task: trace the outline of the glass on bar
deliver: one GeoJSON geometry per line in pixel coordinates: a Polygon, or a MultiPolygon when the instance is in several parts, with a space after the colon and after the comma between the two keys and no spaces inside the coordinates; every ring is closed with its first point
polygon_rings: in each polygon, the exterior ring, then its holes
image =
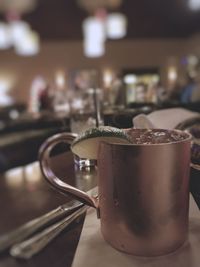
{"type": "MultiPolygon", "coordinates": [[[[84,131],[92,127],[98,127],[104,125],[104,123],[102,111],[101,104],[103,101],[103,97],[102,90],[97,88],[90,88],[80,93],[76,95],[75,95],[71,103],[71,109],[70,124],[71,132],[74,133],[79,134],[84,131]]],[[[74,162],[80,169],[83,168],[90,166],[94,166],[96,164],[95,160],[80,158],[76,155],[74,155],[74,162]]]]}
{"type": "Polygon", "coordinates": [[[85,92],[80,92],[76,95],[74,97],[71,104],[71,111],[70,122],[71,132],[79,134],[81,132],[86,130],[91,127],[97,127],[104,124],[101,106],[102,100],[102,93],[101,89],[95,89],[91,88],[84,91],[85,92]]]}

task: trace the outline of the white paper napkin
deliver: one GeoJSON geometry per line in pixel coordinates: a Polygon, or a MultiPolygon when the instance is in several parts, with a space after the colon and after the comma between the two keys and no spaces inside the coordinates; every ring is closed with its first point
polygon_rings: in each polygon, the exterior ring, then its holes
{"type": "Polygon", "coordinates": [[[178,250],[174,253],[165,256],[149,258],[145,258],[135,257],[118,251],[114,249],[108,244],[104,240],[101,234],[100,229],[100,223],[99,219],[97,219],[95,210],[91,208],[88,210],[86,218],[84,224],[83,229],[74,259],[72,267],[148,267],[200,267],[200,213],[192,197],[190,197],[190,217],[189,238],[189,242],[187,242],[178,250]]]}
{"type": "Polygon", "coordinates": [[[171,129],[175,128],[178,124],[188,119],[199,117],[200,115],[199,113],[195,112],[182,108],[169,108],[171,109],[166,109],[155,111],[147,115],[143,114],[141,114],[133,118],[133,124],[135,128],[156,128],[171,129]]]}

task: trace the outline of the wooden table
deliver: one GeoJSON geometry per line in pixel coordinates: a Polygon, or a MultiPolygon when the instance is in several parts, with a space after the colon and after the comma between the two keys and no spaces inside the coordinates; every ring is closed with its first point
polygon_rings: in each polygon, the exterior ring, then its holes
{"type": "MultiPolygon", "coordinates": [[[[32,164],[25,167],[14,169],[0,175],[0,234],[3,234],[32,219],[45,213],[72,199],[57,192],[46,182],[41,173],[38,162],[32,164]]],[[[29,260],[20,260],[10,257],[8,251],[0,255],[0,267],[30,267],[34,266],[41,267],[45,266],[52,267],[66,267],[71,266],[74,255],[79,239],[84,219],[83,215],[79,222],[73,223],[70,227],[65,230],[41,252],[29,260]]],[[[51,160],[52,167],[57,175],[61,176],[63,180],[67,181],[71,184],[76,186],[81,189],[88,190],[96,185],[96,171],[94,167],[83,171],[74,168],[72,152],[68,152],[54,157],[51,160]]]]}
{"type": "MultiPolygon", "coordinates": [[[[55,191],[44,179],[39,168],[38,162],[33,163],[33,164],[10,170],[7,172],[0,174],[0,235],[10,231],[14,229],[22,224],[43,214],[72,199],[55,191]]],[[[45,266],[50,267],[70,267],[72,263],[73,259],[79,239],[83,224],[84,218],[83,215],[79,222],[73,223],[70,227],[65,230],[41,252],[29,260],[18,260],[11,257],[8,252],[6,252],[0,255],[0,267],[41,267],[45,266]]],[[[52,158],[51,162],[54,172],[65,181],[77,187],[86,191],[96,186],[96,169],[92,168],[83,170],[74,167],[73,155],[69,151],[62,154],[58,154],[52,158]]],[[[200,190],[199,175],[198,171],[191,174],[191,191],[196,197],[196,201],[200,200],[199,194],[200,190]]],[[[13,153],[17,153],[17,151],[13,151],[13,153]]]]}

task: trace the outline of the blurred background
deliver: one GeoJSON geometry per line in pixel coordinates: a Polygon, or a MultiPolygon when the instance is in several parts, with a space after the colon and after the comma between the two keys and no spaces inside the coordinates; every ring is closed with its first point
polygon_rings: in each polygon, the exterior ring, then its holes
{"type": "MultiPolygon", "coordinates": [[[[32,150],[35,160],[39,145],[45,138],[55,132],[72,130],[71,120],[74,114],[79,113],[90,106],[92,91],[98,96],[102,117],[105,124],[123,128],[132,126],[132,118],[139,113],[148,113],[154,110],[172,107],[183,107],[193,111],[200,111],[200,0],[170,0],[166,1],[154,0],[149,1],[143,0],[27,0],[0,0],[0,131],[1,137],[0,147],[6,147],[31,138],[40,138],[32,150]]],[[[3,166],[9,166],[3,153],[0,157],[3,166]]],[[[19,145],[21,151],[23,146],[19,145]]]]}

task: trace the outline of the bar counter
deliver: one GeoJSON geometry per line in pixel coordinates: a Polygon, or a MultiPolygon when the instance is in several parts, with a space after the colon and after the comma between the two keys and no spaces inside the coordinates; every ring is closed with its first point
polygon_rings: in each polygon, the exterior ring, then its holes
{"type": "MultiPolygon", "coordinates": [[[[34,129],[35,144],[32,139],[28,138],[28,143],[24,142],[23,134],[28,136],[27,129],[18,129],[17,134],[20,140],[9,138],[13,133],[11,132],[4,135],[7,141],[14,144],[12,148],[5,143],[2,134],[0,144],[1,152],[3,146],[7,147],[9,151],[11,160],[13,156],[13,162],[17,164],[2,171],[0,166],[0,235],[7,233],[26,222],[44,214],[61,205],[71,200],[71,198],[63,195],[55,191],[45,180],[41,173],[37,159],[38,150],[41,143],[49,136],[56,132],[67,131],[68,129],[59,124],[57,128],[51,127],[46,133],[45,129],[38,129],[38,133],[47,134],[40,136],[34,129]],[[30,157],[31,153],[34,155],[28,162],[24,161],[22,165],[16,159],[20,157],[21,149],[24,151],[24,159],[30,157]],[[22,138],[23,146],[16,145],[22,138]]],[[[70,267],[72,263],[83,225],[84,216],[77,222],[73,223],[54,240],[41,252],[29,260],[19,260],[11,257],[8,251],[0,255],[0,267],[30,267],[34,266],[41,267],[45,266],[52,267],[70,267]]],[[[51,161],[52,167],[57,175],[70,184],[78,188],[86,191],[96,186],[96,168],[87,169],[83,171],[75,167],[72,153],[68,151],[61,154],[56,153],[51,161]]],[[[112,114],[107,114],[107,120],[105,124],[123,128],[129,127],[132,122],[133,114],[128,112],[125,114],[117,114],[117,117],[112,114]]],[[[191,192],[199,207],[200,203],[199,172],[193,171],[191,174],[191,192]]]]}
{"type": "MultiPolygon", "coordinates": [[[[0,219],[0,235],[4,234],[29,221],[50,211],[58,206],[71,200],[72,199],[57,192],[46,182],[41,173],[38,162],[33,163],[25,166],[12,169],[0,175],[0,219]]],[[[82,216],[79,220],[73,223],[66,229],[42,251],[29,260],[21,260],[10,257],[8,250],[0,255],[0,267],[6,267],[35,266],[40,267],[44,266],[53,267],[70,267],[72,262],[83,224],[84,216],[82,216]]],[[[83,190],[88,190],[96,185],[96,170],[92,169],[81,171],[75,168],[73,162],[73,157],[71,152],[67,152],[53,157],[51,161],[52,167],[56,174],[61,176],[63,180],[83,190]]]]}

